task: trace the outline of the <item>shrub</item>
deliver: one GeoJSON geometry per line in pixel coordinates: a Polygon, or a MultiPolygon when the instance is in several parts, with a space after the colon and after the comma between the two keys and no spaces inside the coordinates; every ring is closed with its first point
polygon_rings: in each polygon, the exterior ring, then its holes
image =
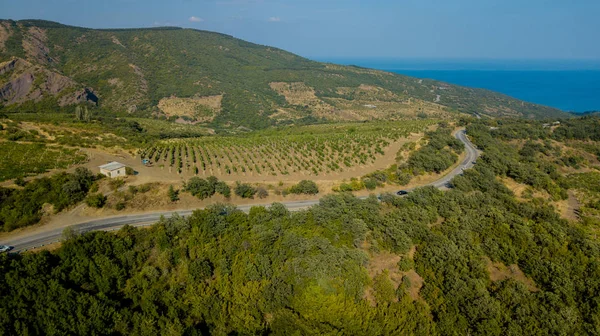
{"type": "Polygon", "coordinates": [[[168,196],[171,202],[175,202],[179,200],[179,190],[175,190],[173,186],[171,185],[170,184],[168,192],[168,196]]]}
{"type": "Polygon", "coordinates": [[[147,184],[143,184],[137,187],[137,192],[140,193],[145,193],[151,190],[153,186],[153,183],[145,183],[147,184]]]}
{"type": "Polygon", "coordinates": [[[407,185],[410,181],[412,179],[412,175],[411,174],[407,172],[402,170],[398,170],[397,173],[397,180],[398,184],[403,185],[407,185]]]}
{"type": "Polygon", "coordinates": [[[226,183],[221,181],[216,184],[216,189],[215,187],[216,192],[220,193],[221,194],[226,198],[229,199],[231,196],[231,189],[226,183]]]}
{"type": "Polygon", "coordinates": [[[95,193],[97,194],[91,194],[87,197],[85,201],[88,206],[96,208],[101,208],[105,205],[106,201],[106,196],[100,193],[95,193]]]}
{"type": "Polygon", "coordinates": [[[363,180],[364,186],[365,184],[366,189],[371,190],[373,190],[377,188],[378,184],[376,180],[371,178],[367,178],[363,180]]]}
{"type": "Polygon", "coordinates": [[[138,192],[138,188],[135,186],[131,186],[131,184],[128,188],[129,193],[133,195],[134,195],[138,192]]]}
{"type": "Polygon", "coordinates": [[[248,184],[244,184],[239,182],[236,182],[236,186],[234,191],[237,196],[244,198],[254,198],[254,196],[257,192],[257,189],[248,184]]]}
{"type": "Polygon", "coordinates": [[[365,187],[362,181],[359,180],[355,178],[352,178],[350,184],[352,191],[357,191],[361,190],[365,187]]]}
{"type": "Polygon", "coordinates": [[[398,266],[400,271],[405,272],[413,268],[414,266],[414,262],[410,259],[406,257],[404,257],[398,262],[398,266]]]}
{"type": "Polygon", "coordinates": [[[109,181],[109,185],[111,189],[116,191],[117,190],[126,184],[124,180],[120,178],[115,178],[117,179],[110,179],[109,181]]]}
{"type": "Polygon", "coordinates": [[[123,210],[124,208],[125,210],[126,204],[124,201],[121,201],[115,204],[115,209],[119,211],[123,210]]]}
{"type": "Polygon", "coordinates": [[[269,196],[269,194],[267,190],[263,187],[258,187],[257,190],[257,196],[261,199],[263,199],[269,196]]]}
{"type": "Polygon", "coordinates": [[[211,197],[215,194],[215,184],[211,183],[212,179],[211,180],[207,180],[197,177],[192,177],[186,185],[185,190],[189,192],[194,196],[199,197],[197,198],[203,199],[211,197]]]}
{"type": "Polygon", "coordinates": [[[213,265],[209,260],[205,259],[196,259],[191,261],[188,267],[189,271],[189,275],[191,276],[194,281],[199,281],[204,280],[212,276],[213,272],[213,265]]]}
{"type": "Polygon", "coordinates": [[[347,183],[342,183],[339,188],[339,191],[344,192],[349,192],[353,191],[352,185],[351,185],[347,183]]]}
{"type": "Polygon", "coordinates": [[[135,173],[136,173],[134,169],[130,167],[125,167],[126,175],[135,175],[135,173]]]}
{"type": "Polygon", "coordinates": [[[301,194],[314,195],[319,193],[319,190],[317,185],[314,181],[306,180],[302,180],[297,184],[291,187],[289,191],[294,194],[301,194]]]}
{"type": "Polygon", "coordinates": [[[19,186],[24,187],[27,183],[22,176],[18,177],[14,180],[15,185],[19,186]]]}

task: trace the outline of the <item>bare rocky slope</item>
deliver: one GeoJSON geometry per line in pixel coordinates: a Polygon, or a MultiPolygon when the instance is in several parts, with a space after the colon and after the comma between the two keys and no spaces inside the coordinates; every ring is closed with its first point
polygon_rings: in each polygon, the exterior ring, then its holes
{"type": "Polygon", "coordinates": [[[334,121],[388,119],[411,116],[443,117],[457,111],[494,117],[513,116],[531,118],[564,117],[569,115],[556,109],[525,102],[487,90],[466,88],[430,80],[422,80],[376,70],[315,62],[275,48],[253,44],[219,33],[177,28],[124,29],[98,30],[67,26],[52,22],[33,20],[18,21],[0,20],[0,103],[7,107],[33,103],[61,106],[92,102],[107,110],[142,116],[166,116],[182,122],[218,125],[222,127],[239,127],[262,128],[276,124],[325,120],[334,121]]]}

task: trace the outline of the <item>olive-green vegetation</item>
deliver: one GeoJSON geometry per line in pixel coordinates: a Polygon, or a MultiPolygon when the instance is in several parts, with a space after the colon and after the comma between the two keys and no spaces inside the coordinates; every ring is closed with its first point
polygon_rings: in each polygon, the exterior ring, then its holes
{"type": "Polygon", "coordinates": [[[180,138],[191,138],[207,136],[211,133],[205,128],[195,125],[176,124],[167,121],[142,118],[134,118],[128,115],[113,114],[101,109],[93,109],[91,122],[83,122],[75,120],[68,107],[66,113],[18,113],[10,114],[10,119],[0,119],[0,124],[5,122],[7,126],[4,130],[0,130],[0,136],[11,141],[25,141],[57,144],[76,147],[109,147],[138,148],[161,139],[180,138]],[[25,130],[21,123],[32,122],[39,126],[48,136],[42,134],[35,130],[25,130]]]}
{"type": "Polygon", "coordinates": [[[0,255],[0,334],[240,334],[311,335],[334,334],[363,335],[417,334],[424,335],[594,335],[600,333],[600,242],[587,231],[589,223],[563,220],[547,200],[536,198],[519,200],[498,178],[511,177],[560,197],[565,188],[598,192],[599,173],[572,175],[568,184],[559,172],[555,152],[527,143],[530,139],[503,139],[506,128],[517,129],[529,127],[517,121],[507,121],[493,129],[483,120],[466,127],[470,138],[485,152],[474,167],[453,180],[454,188],[445,192],[430,187],[418,189],[403,198],[388,194],[361,200],[344,193],[324,197],[316,207],[290,214],[282,204],[252,208],[248,215],[228,205],[216,205],[187,217],[166,218],[147,230],[125,227],[116,233],[96,232],[79,236],[72,234],[57,251],[14,255],[0,255]],[[369,272],[371,261],[389,254],[399,256],[399,262],[375,273],[369,272]],[[489,262],[508,266],[516,272],[499,279],[491,276],[489,262]],[[410,270],[420,276],[422,284],[408,276],[410,270]],[[413,258],[407,252],[417,246],[413,258]]]}
{"type": "Polygon", "coordinates": [[[298,173],[313,175],[320,175],[337,172],[342,172],[351,167],[371,164],[384,155],[384,151],[390,144],[414,133],[423,132],[438,121],[433,120],[408,120],[400,122],[343,123],[337,124],[286,127],[271,129],[234,136],[219,136],[180,140],[168,140],[154,143],[139,151],[141,156],[155,163],[172,167],[179,173],[184,171],[209,174],[218,171],[223,174],[244,176],[248,174],[277,176],[298,173]]]}
{"type": "Polygon", "coordinates": [[[317,185],[314,181],[307,180],[303,180],[299,182],[300,183],[294,185],[289,188],[289,192],[293,194],[300,194],[315,195],[319,193],[319,189],[317,185]]]}
{"type": "Polygon", "coordinates": [[[52,176],[33,180],[26,184],[23,189],[4,188],[0,187],[0,225],[3,231],[10,231],[22,227],[35,224],[39,221],[43,214],[43,205],[48,204],[52,205],[53,211],[58,212],[66,208],[83,200],[86,196],[93,182],[101,177],[93,175],[89,170],[82,168],[77,168],[73,174],[64,173],[56,174],[52,176]]]}
{"type": "Polygon", "coordinates": [[[444,171],[454,164],[458,160],[458,155],[464,151],[464,145],[456,138],[451,134],[452,130],[447,127],[440,127],[435,131],[427,134],[427,144],[414,152],[409,157],[407,163],[399,168],[402,172],[411,172],[414,176],[426,173],[440,173],[444,171]]]}
{"type": "Polygon", "coordinates": [[[594,233],[595,237],[600,231],[600,171],[595,172],[578,173],[567,176],[568,183],[571,188],[577,191],[580,196],[579,198],[582,202],[581,206],[578,210],[578,214],[588,230],[594,233]]]}
{"type": "Polygon", "coordinates": [[[197,177],[193,177],[184,185],[184,190],[201,199],[211,198],[217,192],[221,194],[227,198],[229,198],[231,194],[230,187],[224,182],[218,180],[215,176],[211,176],[206,179],[204,179],[197,177]]]}
{"type": "Polygon", "coordinates": [[[566,199],[571,178],[563,176],[559,170],[560,166],[579,168],[585,161],[582,157],[565,152],[552,142],[568,141],[569,146],[574,141],[582,141],[589,146],[581,146],[582,142],[574,142],[574,146],[587,150],[591,149],[591,155],[598,144],[600,137],[597,129],[600,124],[600,117],[584,117],[570,120],[563,120],[560,125],[552,128],[541,122],[520,120],[485,121],[472,124],[467,128],[468,134],[476,139],[477,146],[485,152],[482,160],[494,163],[494,173],[500,176],[509,177],[518,182],[529,185],[536,189],[547,191],[555,200],[566,199]]]}
{"type": "MultiPolygon", "coordinates": [[[[17,107],[6,103],[5,110],[9,112],[60,111],[59,102],[84,88],[93,93],[92,102],[113,112],[129,112],[139,116],[148,117],[159,112],[157,105],[161,99],[173,96],[187,98],[223,95],[220,110],[209,124],[213,127],[234,129],[241,126],[257,129],[283,123],[315,123],[322,119],[312,106],[290,104],[285,98],[269,86],[270,82],[303,83],[314,91],[315,98],[335,109],[340,100],[351,102],[361,98],[351,91],[339,88],[357,88],[363,85],[382,88],[393,94],[380,98],[401,104],[413,98],[433,103],[439,95],[439,105],[468,113],[488,113],[495,116],[514,115],[541,117],[568,115],[558,110],[524,102],[486,90],[465,88],[430,80],[420,80],[395,74],[350,66],[340,66],[311,61],[276,48],[253,44],[222,34],[188,29],[168,28],[97,30],[67,26],[52,22],[33,20],[15,21],[1,20],[10,35],[0,53],[0,62],[19,57],[57,75],[66,75],[75,83],[56,94],[44,91],[43,99],[31,100],[17,107]],[[282,108],[287,109],[292,117],[272,117],[282,108]]],[[[2,87],[11,80],[10,73],[0,78],[2,87]]],[[[41,77],[43,71],[39,70],[34,76],[41,77]]]]}
{"type": "Polygon", "coordinates": [[[354,179],[349,183],[342,184],[336,191],[355,191],[363,189],[373,190],[387,183],[402,185],[408,184],[413,177],[429,173],[442,173],[456,163],[458,159],[458,155],[464,151],[464,146],[461,141],[456,138],[452,135],[453,128],[445,122],[441,122],[435,131],[427,132],[425,138],[423,139],[424,143],[420,148],[416,149],[416,144],[412,142],[404,144],[398,153],[396,159],[399,162],[405,161],[399,165],[395,164],[384,170],[380,170],[363,176],[361,180],[354,179]],[[404,152],[408,152],[408,157],[406,160],[402,157],[404,152]]]}
{"type": "Polygon", "coordinates": [[[22,143],[6,141],[7,142],[0,142],[0,149],[1,157],[0,164],[0,181],[8,180],[13,178],[44,173],[52,169],[64,169],[76,164],[82,163],[87,160],[87,156],[76,149],[71,149],[59,146],[54,146],[50,147],[40,143],[22,143]]]}
{"type": "Polygon", "coordinates": [[[238,196],[242,198],[248,198],[253,199],[254,197],[257,193],[259,191],[258,188],[255,188],[249,184],[245,183],[236,182],[235,188],[234,189],[234,193],[238,196]]]}
{"type": "Polygon", "coordinates": [[[96,194],[91,194],[86,197],[85,201],[88,206],[96,208],[101,208],[105,205],[107,198],[107,197],[100,193],[94,193],[96,194]]]}
{"type": "Polygon", "coordinates": [[[168,195],[169,199],[171,202],[175,202],[179,200],[179,190],[175,190],[173,186],[171,185],[170,184],[168,191],[168,195]]]}
{"type": "MultiPolygon", "coordinates": [[[[260,333],[292,334],[300,329],[304,334],[340,333],[358,335],[391,334],[480,334],[484,335],[561,334],[594,334],[598,332],[598,295],[600,288],[597,243],[563,221],[546,205],[516,202],[510,192],[491,179],[485,187],[444,193],[430,188],[420,190],[403,199],[388,195],[380,205],[374,198],[362,201],[347,195],[330,196],[309,210],[291,214],[278,204],[268,209],[256,207],[247,215],[228,206],[217,206],[197,212],[188,219],[176,218],[162,221],[149,230],[126,228],[114,235],[102,232],[71,238],[56,252],[0,257],[3,278],[0,304],[6,313],[0,325],[4,334],[42,333],[100,334],[113,333],[139,334],[260,333]],[[423,301],[413,301],[406,292],[412,286],[408,280],[397,286],[384,271],[370,279],[364,267],[371,253],[386,249],[402,255],[414,244],[418,245],[413,268],[425,279],[419,294],[423,301]],[[537,286],[534,290],[514,279],[491,282],[483,257],[507,264],[518,264],[537,286]],[[375,306],[364,299],[364,290],[373,287],[375,306]],[[371,252],[357,248],[365,239],[371,243],[371,252]],[[445,220],[440,228],[429,228],[440,217],[445,220]]],[[[491,168],[481,166],[476,174],[491,174],[491,168]]]]}

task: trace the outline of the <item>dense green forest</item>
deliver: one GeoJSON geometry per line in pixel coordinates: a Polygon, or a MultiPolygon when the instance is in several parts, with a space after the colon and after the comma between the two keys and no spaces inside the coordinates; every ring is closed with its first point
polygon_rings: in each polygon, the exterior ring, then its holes
{"type": "MultiPolygon", "coordinates": [[[[419,334],[424,335],[568,335],[600,333],[600,243],[589,231],[597,228],[598,222],[567,221],[559,216],[551,202],[564,198],[567,190],[600,191],[591,181],[600,181],[593,171],[574,179],[560,172],[568,168],[568,153],[557,146],[556,140],[593,143],[594,132],[581,132],[599,121],[594,119],[576,119],[551,129],[536,121],[508,120],[473,121],[466,129],[474,143],[485,152],[474,167],[452,181],[454,188],[444,192],[430,187],[418,189],[403,198],[388,194],[361,200],[345,193],[323,197],[319,205],[291,214],[281,204],[253,208],[246,214],[229,205],[216,205],[186,218],[176,217],[162,220],[148,230],[126,227],[115,233],[97,232],[80,235],[71,234],[57,251],[0,256],[0,334],[87,334],[184,335],[216,334],[335,335],[419,334]],[[508,177],[539,191],[547,192],[550,198],[518,197],[499,180],[508,177]],[[498,269],[511,269],[498,278],[498,269]]],[[[586,162],[592,171],[594,163],[586,162]]]]}
{"type": "Polygon", "coordinates": [[[0,52],[0,65],[5,67],[0,78],[0,88],[6,88],[6,94],[0,95],[0,110],[11,112],[60,111],[71,104],[88,101],[115,113],[128,113],[144,117],[157,116],[160,99],[176,96],[183,98],[221,96],[220,111],[209,124],[214,128],[235,128],[241,126],[259,130],[279,123],[314,123],[322,120],[315,106],[290,102],[270,86],[271,83],[302,83],[320,103],[329,105],[332,119],[345,118],[338,110],[344,108],[341,101],[360,102],[364,97],[354,91],[362,85],[381,88],[390,93],[379,96],[372,101],[403,103],[415,98],[425,102],[436,102],[452,111],[489,114],[493,116],[566,117],[567,114],[552,108],[523,102],[504,95],[485,90],[466,88],[430,80],[422,80],[380,71],[315,62],[276,48],[252,44],[227,35],[190,29],[167,28],[98,30],[67,26],[52,22],[33,20],[13,21],[0,19],[0,23],[8,37],[0,52]],[[35,79],[31,92],[37,85],[44,94],[42,99],[25,96],[17,98],[17,91],[27,93],[27,89],[12,90],[15,80],[31,73],[35,79]],[[46,91],[44,84],[63,77],[62,83],[68,83],[59,93],[46,91]],[[293,116],[272,118],[282,108],[287,110],[293,116]],[[23,62],[11,63],[16,57],[23,62]]]}
{"type": "Polygon", "coordinates": [[[60,173],[52,176],[35,179],[28,183],[21,179],[19,184],[23,184],[23,188],[19,189],[0,187],[0,228],[4,231],[11,231],[26,226],[38,223],[42,216],[44,211],[43,206],[47,204],[51,205],[50,214],[59,212],[69,206],[76,204],[84,199],[96,180],[100,179],[102,175],[97,176],[87,169],[79,167],[74,173],[60,173]]]}

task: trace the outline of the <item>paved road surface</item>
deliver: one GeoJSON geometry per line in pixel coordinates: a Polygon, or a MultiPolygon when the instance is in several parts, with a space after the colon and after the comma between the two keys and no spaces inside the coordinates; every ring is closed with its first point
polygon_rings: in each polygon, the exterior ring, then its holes
{"type": "MultiPolygon", "coordinates": [[[[114,230],[126,225],[139,226],[145,226],[150,225],[159,220],[161,216],[168,218],[172,216],[176,213],[182,216],[188,216],[195,210],[181,210],[179,211],[156,212],[123,216],[108,217],[70,226],[77,232],[82,233],[97,230],[114,230]]],[[[10,245],[15,247],[13,251],[18,252],[24,251],[57,242],[62,239],[63,228],[38,233],[32,232],[31,235],[8,241],[0,242],[0,245],[10,245]]],[[[467,155],[463,161],[458,167],[442,178],[428,185],[438,188],[444,188],[456,176],[462,173],[463,169],[470,169],[480,153],[468,139],[464,130],[460,130],[454,136],[464,143],[467,155]]],[[[287,202],[283,204],[291,211],[297,211],[318,204],[320,200],[316,199],[314,200],[287,202]]],[[[251,205],[241,205],[236,207],[243,211],[248,212],[252,206],[268,205],[270,204],[255,204],[251,205]]]]}

